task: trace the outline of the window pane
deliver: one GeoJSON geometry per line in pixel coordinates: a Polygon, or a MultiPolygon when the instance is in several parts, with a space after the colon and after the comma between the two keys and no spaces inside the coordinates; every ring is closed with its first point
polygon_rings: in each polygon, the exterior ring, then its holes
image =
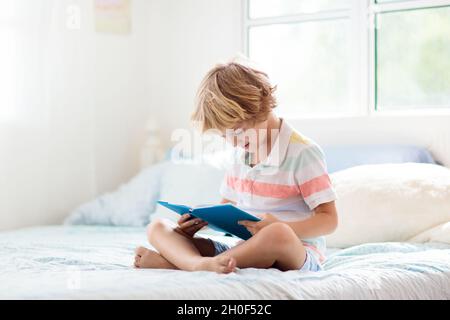
{"type": "Polygon", "coordinates": [[[349,8],[351,0],[249,0],[249,10],[251,18],[257,18],[268,17],[306,13],[313,13],[321,11],[325,11],[349,8]]]}
{"type": "Polygon", "coordinates": [[[425,9],[391,13],[385,13],[378,16],[379,21],[378,40],[378,105],[380,109],[438,107],[450,106],[450,7],[443,8],[425,9]]]}
{"type": "Polygon", "coordinates": [[[344,111],[349,109],[349,61],[348,34],[349,20],[331,20],[327,21],[290,24],[280,24],[256,27],[250,28],[249,39],[250,58],[255,61],[269,74],[273,82],[278,85],[279,109],[280,113],[286,116],[297,116],[344,111]]]}

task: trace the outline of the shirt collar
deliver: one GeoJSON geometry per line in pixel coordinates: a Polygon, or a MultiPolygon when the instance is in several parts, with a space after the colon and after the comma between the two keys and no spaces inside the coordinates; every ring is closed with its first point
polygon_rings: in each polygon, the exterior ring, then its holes
{"type": "MultiPolygon", "coordinates": [[[[269,155],[260,165],[271,167],[280,167],[286,157],[292,134],[293,130],[285,120],[281,119],[282,121],[279,134],[273,146],[269,155]]],[[[242,164],[247,164],[247,159],[248,153],[244,151],[240,154],[239,158],[242,164]]]]}
{"type": "Polygon", "coordinates": [[[279,134],[276,140],[268,157],[263,163],[266,166],[280,167],[286,157],[291,138],[293,130],[285,120],[281,119],[282,122],[279,134]]]}

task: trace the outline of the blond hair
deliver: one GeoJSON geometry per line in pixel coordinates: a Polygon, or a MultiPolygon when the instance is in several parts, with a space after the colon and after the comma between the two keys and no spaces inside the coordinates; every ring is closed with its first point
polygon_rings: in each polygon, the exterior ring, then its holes
{"type": "Polygon", "coordinates": [[[219,64],[210,70],[202,82],[197,94],[196,110],[192,116],[192,120],[198,124],[203,132],[212,129],[224,130],[232,128],[240,123],[248,121],[254,121],[256,122],[265,121],[272,109],[276,107],[276,99],[274,95],[276,87],[272,86],[267,75],[263,72],[236,62],[231,62],[224,64],[219,64]]]}

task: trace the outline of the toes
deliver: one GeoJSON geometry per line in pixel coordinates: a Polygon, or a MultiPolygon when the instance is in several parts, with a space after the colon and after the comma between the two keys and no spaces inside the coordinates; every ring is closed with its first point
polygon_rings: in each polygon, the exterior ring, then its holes
{"type": "Polygon", "coordinates": [[[230,258],[228,262],[226,267],[225,268],[225,273],[231,273],[235,271],[236,266],[236,262],[234,258],[230,258]]]}
{"type": "Polygon", "coordinates": [[[219,273],[224,274],[229,274],[234,272],[234,268],[225,267],[221,267],[219,273]]]}
{"type": "Polygon", "coordinates": [[[148,250],[147,248],[143,247],[138,247],[137,249],[136,247],[135,253],[137,256],[141,256],[145,254],[148,250]]]}
{"type": "Polygon", "coordinates": [[[218,256],[217,258],[220,265],[226,267],[228,264],[230,260],[230,257],[226,256],[218,256]]]}
{"type": "Polygon", "coordinates": [[[228,266],[228,270],[230,270],[230,272],[234,272],[236,268],[237,264],[235,259],[234,258],[230,258],[230,260],[228,266]]]}
{"type": "Polygon", "coordinates": [[[141,256],[137,255],[135,257],[134,265],[137,269],[138,267],[139,269],[140,265],[141,256]]]}
{"type": "Polygon", "coordinates": [[[234,258],[230,257],[221,257],[221,259],[219,261],[220,265],[221,265],[219,269],[220,273],[228,274],[234,272],[236,267],[236,261],[234,258]]]}

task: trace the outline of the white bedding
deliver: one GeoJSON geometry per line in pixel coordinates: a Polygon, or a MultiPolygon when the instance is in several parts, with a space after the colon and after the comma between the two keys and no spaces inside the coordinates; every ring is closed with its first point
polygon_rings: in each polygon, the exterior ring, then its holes
{"type": "Polygon", "coordinates": [[[177,271],[153,270],[139,270],[132,268],[133,251],[136,246],[146,244],[144,228],[84,227],[44,227],[0,234],[0,298],[5,299],[450,299],[450,245],[434,243],[426,244],[395,243],[371,244],[336,251],[330,255],[323,272],[315,273],[302,273],[295,271],[283,273],[276,270],[246,269],[230,275],[219,275],[204,272],[192,273],[177,271]]]}

